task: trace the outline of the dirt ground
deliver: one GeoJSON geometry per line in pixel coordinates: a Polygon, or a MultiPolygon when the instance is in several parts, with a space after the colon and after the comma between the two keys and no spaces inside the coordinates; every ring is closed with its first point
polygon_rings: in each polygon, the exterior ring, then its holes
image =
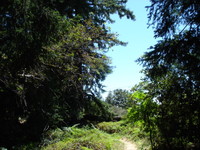
{"type": "Polygon", "coordinates": [[[137,150],[137,148],[135,144],[131,142],[124,138],[124,139],[119,140],[123,143],[124,143],[124,150],[137,150]]]}

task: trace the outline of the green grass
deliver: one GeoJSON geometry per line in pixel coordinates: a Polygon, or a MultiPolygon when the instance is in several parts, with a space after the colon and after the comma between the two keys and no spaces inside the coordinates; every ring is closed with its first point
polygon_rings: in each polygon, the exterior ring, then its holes
{"type": "Polygon", "coordinates": [[[140,123],[134,124],[127,123],[124,121],[121,121],[117,122],[102,122],[92,127],[88,127],[86,126],[81,128],[75,127],[77,126],[69,127],[64,127],[61,129],[57,129],[48,131],[44,136],[43,140],[39,147],[34,147],[34,145],[26,145],[20,148],[20,150],[123,150],[123,144],[118,140],[124,138],[125,138],[137,144],[138,150],[150,150],[150,143],[148,139],[148,135],[145,133],[141,127],[140,123]]]}
{"type": "Polygon", "coordinates": [[[142,126],[139,122],[134,124],[127,123],[124,121],[120,121],[118,122],[102,122],[96,125],[98,129],[106,132],[112,134],[120,136],[121,138],[124,137],[135,143],[136,143],[137,146],[139,150],[144,150],[142,149],[150,150],[150,142],[148,138],[149,136],[143,131],[142,126]]]}
{"type": "Polygon", "coordinates": [[[120,121],[118,122],[102,122],[97,124],[96,127],[100,130],[105,131],[107,133],[111,134],[116,133],[120,133],[124,130],[123,123],[124,122],[120,121]]]}
{"type": "Polygon", "coordinates": [[[44,141],[45,146],[42,146],[41,150],[122,150],[123,144],[119,144],[119,137],[110,135],[110,134],[104,132],[94,128],[93,129],[87,128],[83,128],[72,127],[68,128],[64,128],[63,130],[59,129],[54,130],[49,132],[47,137],[44,141]]]}

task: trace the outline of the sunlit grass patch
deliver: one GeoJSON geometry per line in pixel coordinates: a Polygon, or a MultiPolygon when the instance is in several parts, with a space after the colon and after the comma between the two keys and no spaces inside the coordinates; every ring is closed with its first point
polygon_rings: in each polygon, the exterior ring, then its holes
{"type": "Polygon", "coordinates": [[[46,146],[44,146],[43,145],[42,150],[121,150],[123,145],[121,144],[120,143],[118,138],[114,136],[112,136],[104,132],[97,129],[78,128],[74,127],[69,127],[71,128],[66,128],[63,130],[59,129],[52,131],[49,134],[46,140],[47,141],[46,146]]]}
{"type": "Polygon", "coordinates": [[[97,124],[96,127],[101,130],[111,134],[114,133],[120,133],[124,130],[124,126],[123,128],[122,123],[124,122],[120,121],[118,122],[102,122],[97,124]]]}
{"type": "Polygon", "coordinates": [[[98,129],[102,130],[108,133],[112,133],[112,135],[118,136],[122,138],[124,138],[124,137],[135,143],[140,150],[145,149],[147,150],[150,149],[150,142],[148,138],[149,137],[147,133],[145,132],[144,131],[140,123],[138,122],[133,124],[129,123],[125,122],[127,121],[121,120],[123,121],[115,122],[102,122],[96,125],[98,129]]]}

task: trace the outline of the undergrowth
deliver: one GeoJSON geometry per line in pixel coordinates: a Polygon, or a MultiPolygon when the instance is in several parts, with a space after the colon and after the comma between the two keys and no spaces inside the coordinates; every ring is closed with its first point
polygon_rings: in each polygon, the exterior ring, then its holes
{"type": "Polygon", "coordinates": [[[124,121],[121,121],[117,122],[102,122],[98,124],[97,123],[97,128],[100,130],[104,131],[111,134],[118,135],[122,137],[124,137],[130,140],[135,142],[139,150],[150,150],[150,142],[148,138],[149,137],[147,133],[145,132],[144,131],[140,122],[137,122],[133,124],[128,123],[124,121]]]}
{"type": "MultiPolygon", "coordinates": [[[[49,131],[45,134],[43,141],[37,149],[44,150],[122,150],[123,148],[123,144],[119,142],[119,137],[117,136],[113,136],[103,131],[101,131],[95,128],[85,127],[79,128],[75,126],[71,127],[65,127],[61,129],[57,129],[49,131]]],[[[31,148],[26,146],[22,147],[20,149],[27,150],[31,148]]]]}
{"type": "Polygon", "coordinates": [[[67,128],[63,128],[63,130],[59,129],[52,131],[51,130],[48,134],[49,139],[45,139],[48,140],[45,142],[43,142],[47,144],[47,146],[43,146],[42,150],[121,150],[121,149],[123,145],[118,145],[118,138],[116,137],[114,137],[106,133],[95,128],[91,129],[86,127],[82,128],[73,127],[69,127],[67,128]]]}
{"type": "Polygon", "coordinates": [[[43,138],[43,140],[39,146],[35,147],[32,144],[21,147],[20,150],[123,150],[123,144],[118,139],[125,138],[136,143],[138,150],[150,150],[150,143],[148,137],[149,137],[147,133],[143,131],[139,122],[134,124],[127,123],[124,121],[120,121],[118,122],[102,122],[97,124],[97,125],[90,127],[86,126],[81,128],[75,127],[77,126],[67,127],[63,127],[61,130],[60,128],[46,132],[43,138]]]}

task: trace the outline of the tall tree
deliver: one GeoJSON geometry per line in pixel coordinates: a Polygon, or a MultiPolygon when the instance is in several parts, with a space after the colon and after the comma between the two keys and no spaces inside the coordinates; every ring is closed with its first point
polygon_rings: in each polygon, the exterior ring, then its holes
{"type": "Polygon", "coordinates": [[[112,92],[110,92],[106,98],[106,102],[112,105],[124,108],[129,107],[130,92],[126,90],[120,89],[116,89],[112,92]]]}
{"type": "Polygon", "coordinates": [[[196,0],[187,1],[177,0],[170,0],[172,1],[165,0],[161,1],[151,0],[151,6],[148,7],[149,13],[150,24],[155,27],[155,37],[161,37],[162,39],[155,46],[150,48],[151,51],[146,53],[143,57],[138,60],[145,66],[144,72],[146,75],[146,80],[150,81],[152,86],[150,93],[157,100],[159,105],[158,114],[156,121],[156,123],[159,129],[161,140],[159,141],[155,140],[160,147],[160,149],[175,149],[180,148],[185,149],[188,147],[192,147],[199,148],[199,132],[200,114],[199,110],[200,106],[200,94],[199,90],[200,82],[199,74],[200,66],[200,55],[199,51],[200,47],[200,25],[200,3],[196,0]],[[192,143],[192,146],[189,144],[192,143]]]}
{"type": "Polygon", "coordinates": [[[0,71],[0,116],[1,122],[0,127],[2,132],[0,136],[0,146],[12,146],[27,141],[38,139],[41,133],[50,128],[68,123],[73,118],[78,119],[81,112],[86,112],[87,107],[90,102],[94,101],[101,107],[101,102],[97,99],[98,91],[102,89],[101,81],[105,79],[106,75],[111,72],[110,62],[105,53],[109,48],[117,44],[125,44],[117,39],[115,35],[111,33],[104,23],[107,21],[111,21],[110,14],[118,13],[121,17],[125,16],[134,19],[132,12],[125,7],[126,1],[111,0],[107,1],[95,0],[89,0],[85,1],[79,0],[53,0],[49,1],[45,0],[2,0],[0,7],[0,64],[1,62],[0,71]]]}

